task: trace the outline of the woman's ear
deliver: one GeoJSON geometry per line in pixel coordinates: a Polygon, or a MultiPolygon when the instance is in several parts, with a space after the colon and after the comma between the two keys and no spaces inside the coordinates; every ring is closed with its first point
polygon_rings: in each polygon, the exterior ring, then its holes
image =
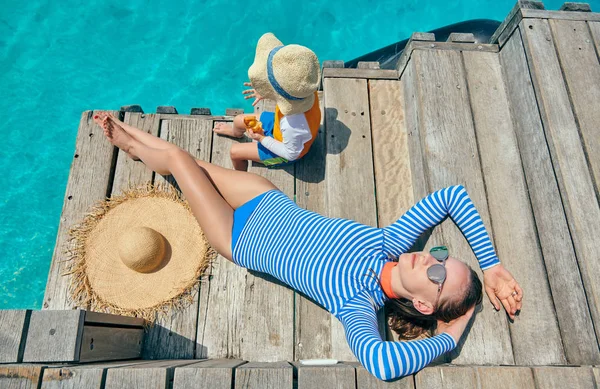
{"type": "Polygon", "coordinates": [[[425,302],[417,299],[413,299],[412,301],[414,308],[418,310],[421,313],[425,315],[429,315],[433,314],[434,310],[432,306],[429,305],[425,302]]]}

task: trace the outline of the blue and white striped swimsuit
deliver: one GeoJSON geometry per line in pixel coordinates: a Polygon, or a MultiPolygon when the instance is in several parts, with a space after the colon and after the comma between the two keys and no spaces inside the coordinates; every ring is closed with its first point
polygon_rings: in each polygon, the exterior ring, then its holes
{"type": "Polygon", "coordinates": [[[363,366],[377,378],[387,380],[415,373],[440,355],[457,347],[454,339],[446,332],[427,339],[402,342],[382,341],[379,333],[376,313],[388,299],[374,277],[368,276],[369,268],[379,275],[390,256],[396,257],[408,250],[425,230],[438,224],[449,215],[468,240],[483,270],[492,267],[499,262],[480,217],[464,187],[459,185],[446,188],[425,197],[393,224],[384,228],[376,228],[345,219],[327,217],[301,208],[280,191],[274,190],[267,192],[255,201],[257,205],[239,232],[234,234],[233,260],[236,264],[253,270],[267,273],[308,296],[330,311],[343,324],[350,347],[363,366]],[[261,231],[273,232],[268,239],[261,231]]]}

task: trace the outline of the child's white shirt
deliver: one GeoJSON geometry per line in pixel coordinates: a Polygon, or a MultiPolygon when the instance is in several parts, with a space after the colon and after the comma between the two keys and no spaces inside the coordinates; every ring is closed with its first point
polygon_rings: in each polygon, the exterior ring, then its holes
{"type": "Polygon", "coordinates": [[[283,142],[278,141],[272,137],[265,136],[260,143],[271,152],[290,161],[296,160],[300,155],[304,148],[304,144],[312,139],[312,135],[304,113],[301,113],[284,116],[280,121],[280,126],[283,142]]]}

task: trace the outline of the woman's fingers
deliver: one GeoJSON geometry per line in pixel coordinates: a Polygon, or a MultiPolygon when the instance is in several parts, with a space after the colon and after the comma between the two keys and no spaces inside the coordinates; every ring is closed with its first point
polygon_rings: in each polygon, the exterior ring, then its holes
{"type": "Polygon", "coordinates": [[[497,311],[500,310],[500,306],[497,298],[496,297],[494,290],[490,288],[485,288],[487,296],[494,307],[497,311]]]}
{"type": "Polygon", "coordinates": [[[251,87],[252,86],[251,82],[244,82],[243,85],[245,86],[247,86],[251,87]]]}
{"type": "Polygon", "coordinates": [[[254,89],[246,89],[248,90],[244,90],[242,93],[242,94],[246,94],[244,95],[251,93],[253,93],[254,95],[255,91],[254,89]]]}

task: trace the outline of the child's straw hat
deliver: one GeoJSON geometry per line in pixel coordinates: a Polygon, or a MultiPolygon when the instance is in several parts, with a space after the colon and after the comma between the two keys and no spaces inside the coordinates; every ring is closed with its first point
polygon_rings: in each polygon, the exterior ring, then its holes
{"type": "Polygon", "coordinates": [[[254,89],[265,98],[274,100],[284,115],[296,114],[306,112],[314,105],[314,93],[318,90],[320,78],[320,66],[316,54],[311,50],[303,46],[293,44],[284,46],[272,33],[266,33],[258,41],[254,62],[248,70],[248,75],[254,89]]]}
{"type": "Polygon", "coordinates": [[[71,268],[68,274],[72,274],[71,295],[77,305],[87,307],[93,311],[104,311],[117,314],[138,316],[152,321],[157,313],[167,314],[171,308],[183,306],[185,301],[189,301],[200,276],[206,269],[214,253],[188,206],[173,189],[161,189],[149,186],[131,189],[123,194],[101,202],[84,218],[83,222],[71,230],[71,268]]]}

